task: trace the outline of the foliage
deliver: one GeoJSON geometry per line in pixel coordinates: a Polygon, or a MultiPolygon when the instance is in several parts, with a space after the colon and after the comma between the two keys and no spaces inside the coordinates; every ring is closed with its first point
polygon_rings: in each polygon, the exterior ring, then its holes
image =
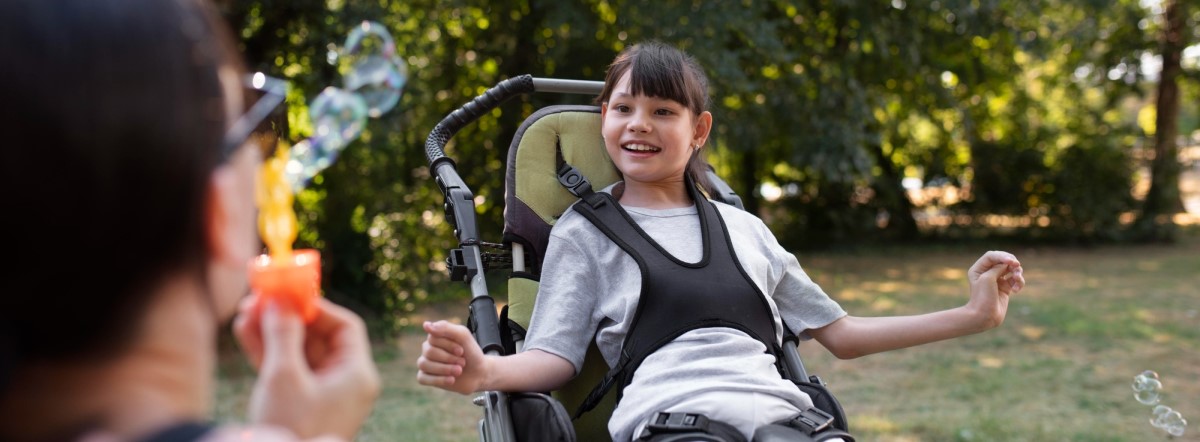
{"type": "Polygon", "coordinates": [[[1057,169],[1045,187],[1038,212],[1047,217],[1046,229],[1049,237],[1075,241],[1112,240],[1122,238],[1123,228],[1119,221],[1121,214],[1129,209],[1133,203],[1129,190],[1132,172],[1128,152],[1106,138],[1087,140],[1094,144],[1089,145],[1081,144],[1068,147],[1056,162],[1057,169]]]}
{"type": "MultiPolygon", "coordinates": [[[[381,22],[390,29],[411,76],[398,108],[369,124],[368,130],[297,198],[302,226],[300,244],[324,251],[326,293],[391,327],[424,302],[463,295],[446,275],[442,261],[454,242],[423,155],[424,138],[440,119],[502,79],[525,73],[540,77],[602,79],[606,65],[625,45],[651,38],[675,44],[695,55],[710,77],[712,110],[716,121],[712,159],[756,213],[762,214],[789,247],[819,247],[843,242],[914,239],[920,235],[903,179],[961,187],[968,200],[950,209],[979,219],[997,213],[1034,219],[1028,234],[1039,238],[1081,241],[1122,237],[1119,215],[1137,208],[1129,196],[1131,152],[1144,141],[1133,117],[1146,101],[1147,83],[1139,68],[1157,49],[1155,14],[1135,0],[890,0],[733,1],[667,0],[501,1],[217,0],[239,36],[250,67],[289,79],[295,88],[288,102],[293,140],[309,135],[305,104],[326,86],[340,84],[339,67],[326,61],[354,25],[365,19],[381,22]],[[764,200],[760,190],[765,182],[788,191],[779,201],[764,200]]],[[[591,97],[533,95],[512,100],[457,134],[446,149],[475,195],[483,240],[500,242],[504,157],[515,128],[531,111],[551,103],[588,103],[591,97]]]]}

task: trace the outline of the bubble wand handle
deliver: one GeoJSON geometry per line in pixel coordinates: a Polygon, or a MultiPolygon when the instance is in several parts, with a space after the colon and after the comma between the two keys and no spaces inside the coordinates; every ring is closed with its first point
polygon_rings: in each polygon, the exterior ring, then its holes
{"type": "Polygon", "coordinates": [[[314,320],[317,314],[316,302],[320,295],[320,254],[314,249],[293,250],[292,245],[297,235],[296,217],[292,208],[294,197],[293,190],[285,175],[285,169],[288,159],[288,149],[281,143],[274,157],[265,160],[258,178],[262,181],[256,186],[256,199],[259,209],[259,230],[269,253],[258,256],[249,263],[250,285],[261,300],[272,300],[289,310],[296,312],[307,322],[314,320]]]}

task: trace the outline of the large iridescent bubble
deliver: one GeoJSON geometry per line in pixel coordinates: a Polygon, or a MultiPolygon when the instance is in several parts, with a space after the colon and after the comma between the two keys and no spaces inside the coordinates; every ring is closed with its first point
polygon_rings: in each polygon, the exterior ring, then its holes
{"type": "Polygon", "coordinates": [[[340,59],[345,65],[342,88],[327,87],[309,104],[309,117],[313,126],[312,137],[295,145],[290,151],[286,175],[294,190],[298,191],[315,175],[332,164],[342,150],[362,133],[368,117],[377,118],[395,107],[398,103],[408,78],[406,65],[396,52],[394,40],[385,27],[376,22],[365,21],[353,28],[340,51],[333,44],[329,45],[328,62],[335,65],[340,59]]]}
{"type": "Polygon", "coordinates": [[[354,67],[345,77],[346,88],[362,96],[368,113],[372,117],[378,117],[393,108],[398,102],[407,79],[407,72],[402,64],[397,64],[392,60],[379,55],[373,55],[365,58],[354,67]]]}
{"type": "Polygon", "coordinates": [[[385,28],[376,22],[365,21],[360,25],[354,28],[347,38],[343,50],[346,62],[345,83],[346,89],[361,94],[367,105],[368,113],[373,117],[377,117],[393,108],[397,103],[407,80],[408,73],[406,65],[396,52],[394,41],[385,28]]]}

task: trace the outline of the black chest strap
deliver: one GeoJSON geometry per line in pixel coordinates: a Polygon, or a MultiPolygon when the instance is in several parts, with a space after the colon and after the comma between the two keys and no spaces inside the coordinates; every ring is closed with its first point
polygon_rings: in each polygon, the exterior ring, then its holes
{"type": "Polygon", "coordinates": [[[738,262],[725,224],[716,207],[702,195],[689,178],[687,186],[696,205],[702,232],[703,254],[699,263],[685,263],[672,256],[641,229],[611,195],[599,192],[581,192],[583,201],[575,205],[575,209],[636,261],[641,272],[642,286],[637,308],[622,347],[620,360],[582,403],[575,417],[593,408],[610,388],[619,384],[617,402],[621,399],[623,389],[631,382],[634,373],[647,356],[686,332],[701,328],[722,327],[740,330],[764,344],[770,353],[779,358],[781,346],[776,340],[775,321],[766,299],[738,262]]]}

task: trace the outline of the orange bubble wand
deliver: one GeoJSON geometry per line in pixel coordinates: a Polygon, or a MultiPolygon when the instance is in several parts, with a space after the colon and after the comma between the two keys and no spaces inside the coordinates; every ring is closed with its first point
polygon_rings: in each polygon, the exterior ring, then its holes
{"type": "Polygon", "coordinates": [[[256,187],[256,201],[260,209],[258,222],[260,234],[269,252],[253,259],[249,265],[250,285],[260,297],[260,301],[271,300],[284,307],[300,314],[307,324],[315,319],[317,314],[316,303],[320,295],[320,255],[316,249],[293,250],[292,245],[297,235],[296,217],[292,208],[294,197],[293,190],[286,177],[285,170],[288,160],[288,148],[281,142],[274,156],[265,160],[259,175],[260,181],[256,187]]]}
{"type": "Polygon", "coordinates": [[[407,67],[402,58],[396,56],[394,40],[385,28],[377,22],[365,21],[353,29],[346,41],[346,53],[350,57],[345,89],[329,87],[322,91],[309,105],[309,117],[315,129],[314,136],[289,148],[280,141],[273,157],[265,159],[256,188],[256,199],[259,209],[259,231],[269,251],[249,263],[250,286],[264,300],[271,300],[300,314],[307,323],[315,320],[317,313],[316,303],[320,296],[320,255],[316,249],[291,250],[297,235],[297,222],[293,209],[294,193],[310,178],[333,161],[337,153],[361,133],[368,117],[379,117],[397,104],[407,79],[407,67]],[[368,50],[366,40],[379,41],[368,50]]]}

